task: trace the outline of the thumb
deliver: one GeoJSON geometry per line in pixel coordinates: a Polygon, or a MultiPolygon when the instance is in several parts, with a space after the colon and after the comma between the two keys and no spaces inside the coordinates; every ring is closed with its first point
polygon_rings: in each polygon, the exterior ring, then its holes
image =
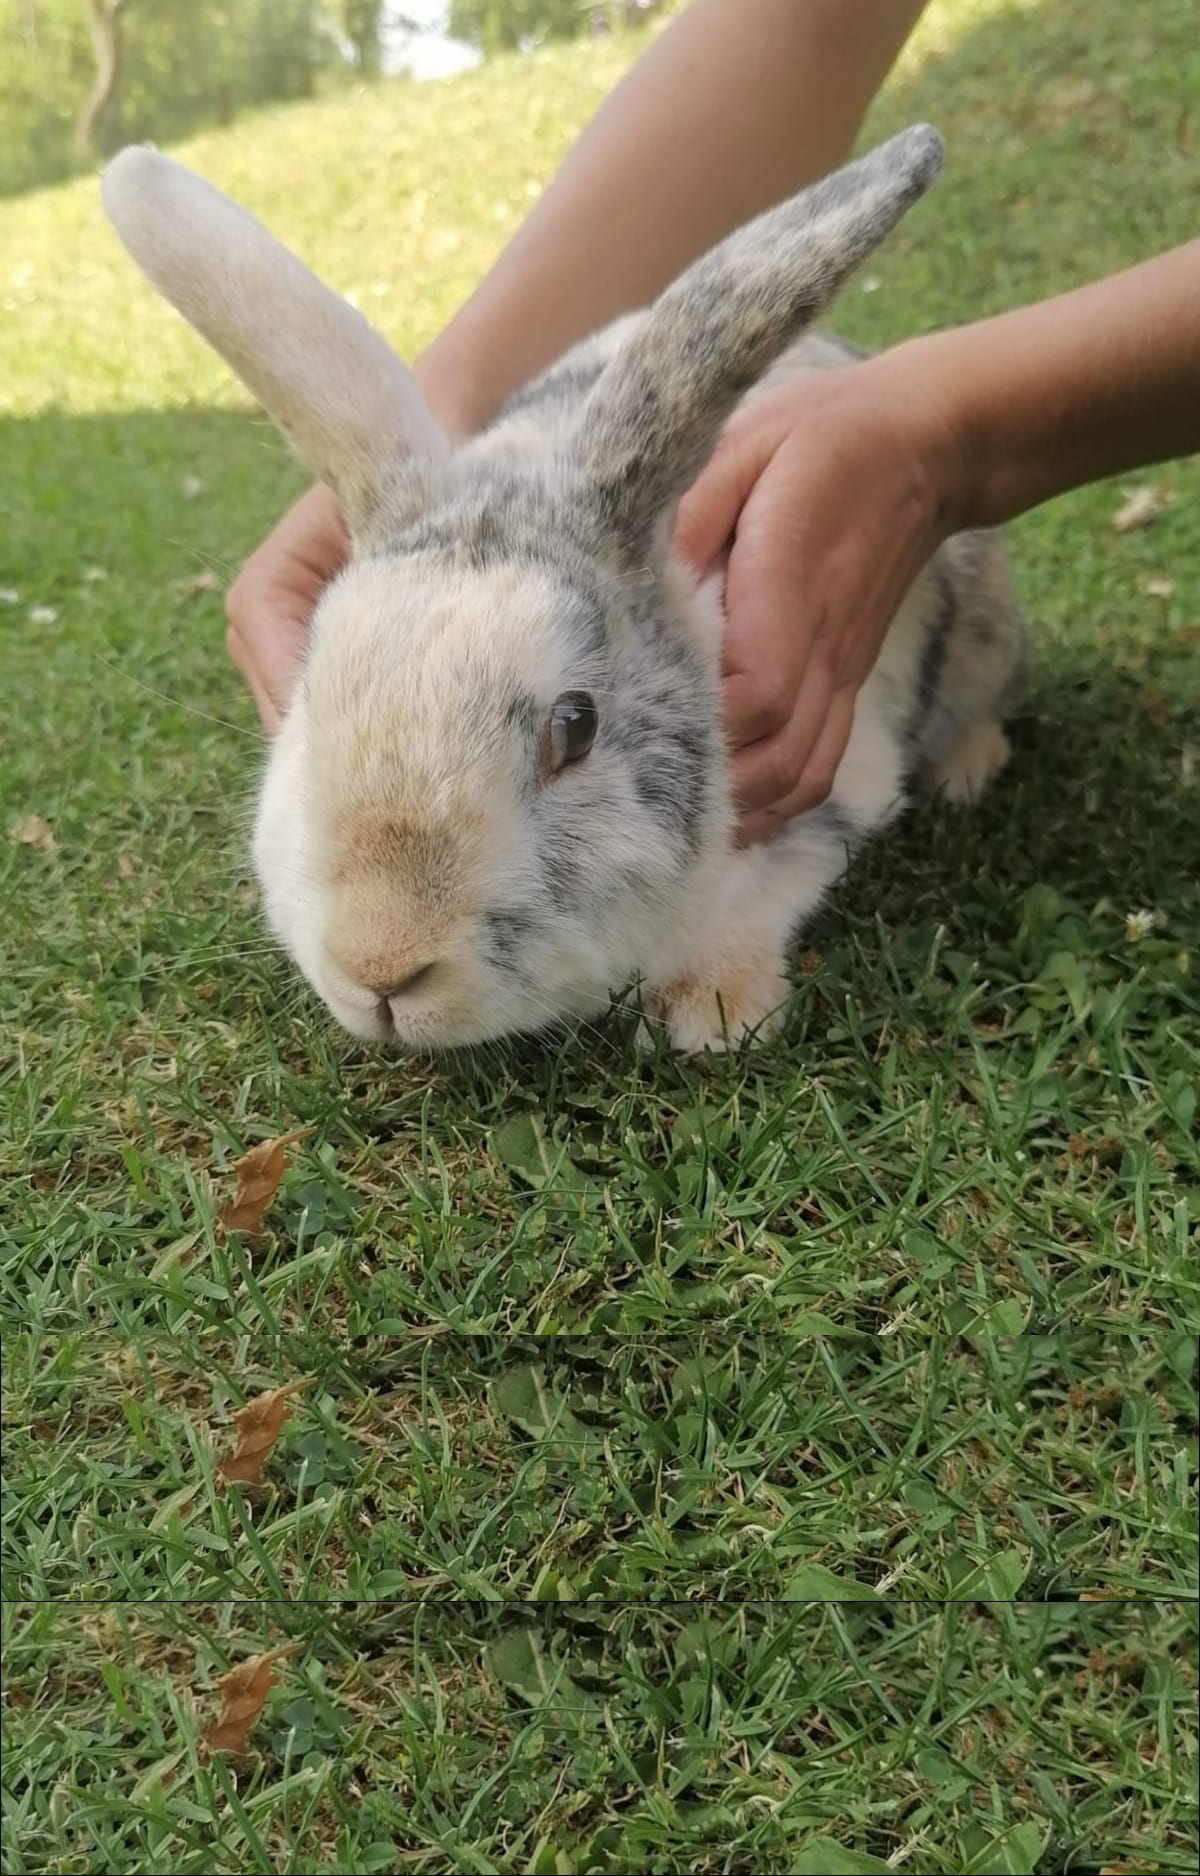
{"type": "Polygon", "coordinates": [[[732,440],[726,432],[709,461],[680,504],[675,529],[675,549],[697,574],[705,574],[721,555],[735,532],[741,511],[764,465],[765,453],[746,441],[732,440]]]}

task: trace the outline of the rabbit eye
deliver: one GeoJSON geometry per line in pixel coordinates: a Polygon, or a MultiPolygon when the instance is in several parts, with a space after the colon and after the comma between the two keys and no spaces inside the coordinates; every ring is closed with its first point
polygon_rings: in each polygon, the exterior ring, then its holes
{"type": "Polygon", "coordinates": [[[565,766],[578,761],[587,755],[592,746],[598,728],[598,713],[592,697],[587,692],[576,691],[563,694],[556,702],[549,717],[544,734],[544,749],[547,765],[551,772],[557,772],[565,766]]]}

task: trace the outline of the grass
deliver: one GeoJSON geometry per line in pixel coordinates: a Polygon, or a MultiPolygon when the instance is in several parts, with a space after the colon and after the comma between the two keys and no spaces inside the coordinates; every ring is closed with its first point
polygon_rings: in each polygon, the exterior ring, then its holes
{"type": "MultiPolygon", "coordinates": [[[[1089,1871],[1114,1862],[1178,1871],[1195,1864],[1200,861],[1197,463],[1143,475],[1171,497],[1152,527],[1115,534],[1120,488],[1084,490],[1013,529],[1018,582],[1037,625],[1038,671],[1013,770],[969,822],[930,808],[865,858],[797,957],[795,1008],[781,1045],[704,1066],[635,1058],[624,1018],[572,1039],[420,1066],[385,1060],[340,1038],[263,938],[244,847],[259,750],[253,712],[223,654],[219,587],[301,482],[268,429],[250,419],[224,373],[124,264],[87,181],[0,205],[0,589],[3,832],[42,816],[54,846],[0,839],[5,1128],[0,1147],[0,1328],[4,1329],[4,1870],[771,1870],[846,1869],[1089,1871]],[[214,1675],[285,1636],[302,1640],[237,1767],[196,1757],[214,1675]],[[250,1395],[308,1377],[259,1487],[216,1486],[232,1411],[250,1395]],[[257,1241],[220,1237],[235,1155],[292,1126],[308,1127],[257,1241]]],[[[1193,235],[1200,66],[1190,0],[1074,8],[940,0],[871,119],[867,138],[927,116],[948,136],[947,174],[837,311],[837,328],[869,346],[1059,290],[1193,235]]],[[[629,51],[589,42],[424,89],[400,85],[268,114],[189,144],[182,154],[252,204],[411,355],[480,275],[629,51]]]]}
{"type": "MultiPolygon", "coordinates": [[[[1005,1331],[1196,1329],[1196,1134],[1200,809],[1194,778],[1200,564],[1194,462],[1155,474],[1172,499],[1153,527],[1114,534],[1118,489],[1096,488],[1049,508],[1014,530],[1018,576],[1038,629],[1038,676],[1012,773],[973,818],[928,808],[867,856],[809,940],[783,1045],[716,1066],[635,1061],[621,1020],[575,1040],[409,1067],[347,1044],[264,940],[244,842],[260,749],[251,708],[223,652],[219,587],[300,482],[271,433],[241,413],[226,375],[124,263],[87,182],[4,205],[0,377],[12,412],[0,430],[0,478],[10,513],[0,583],[20,596],[5,612],[5,726],[0,777],[9,825],[39,814],[53,827],[55,851],[0,842],[6,921],[5,1024],[14,1040],[0,1312],[23,1329],[376,1333],[436,1322],[460,1332],[686,1333],[699,1315],[764,1331],[822,1325],[954,1334],[976,1319],[1005,1331]],[[227,1162],[250,1142],[299,1124],[313,1126],[251,1266],[212,1229],[227,1162]],[[1154,911],[1150,935],[1131,939],[1126,914],[1154,911]],[[54,624],[31,624],[29,605],[57,607],[54,624]]],[[[948,175],[877,262],[877,292],[849,291],[837,323],[869,344],[1049,292],[1189,233],[1197,66],[1187,0],[1156,0],[1144,42],[1116,5],[1092,12],[1086,32],[1055,8],[935,7],[924,43],[874,113],[868,136],[925,114],[948,134],[948,175]]],[[[187,146],[186,155],[253,203],[412,352],[484,267],[617,67],[614,48],[586,46],[466,77],[448,91],[401,86],[273,114],[187,146]]]]}
{"type": "Polygon", "coordinates": [[[341,1347],[314,1336],[262,1346],[242,1338],[22,1338],[9,1356],[5,1426],[6,1514],[4,1596],[13,1599],[191,1598],[804,1599],[839,1593],[936,1601],[1067,1596],[1195,1597],[1195,1341],[1089,1337],[827,1338],[716,1331],[685,1338],[369,1337],[341,1347]],[[312,1382],[283,1431],[263,1488],[221,1488],[214,1467],[234,1443],[230,1414],[245,1398],[299,1376],[312,1382]]]}
{"type": "Polygon", "coordinates": [[[900,1600],[885,1606],[617,1607],[577,1603],[512,1612],[476,1603],[422,1607],[354,1602],[327,1613],[297,1604],[5,1608],[8,1705],[25,1721],[6,1750],[12,1870],[308,1871],[763,1872],[801,1876],[911,1869],[950,1876],[1010,1872],[1194,1867],[1195,1814],[1187,1783],[1196,1750],[1197,1611],[1194,1605],[979,1604],[938,1609],[900,1600]],[[218,1707],[212,1682],[233,1660],[288,1639],[298,1642],[258,1723],[261,1757],[238,1773],[198,1749],[198,1733],[218,1707]]]}

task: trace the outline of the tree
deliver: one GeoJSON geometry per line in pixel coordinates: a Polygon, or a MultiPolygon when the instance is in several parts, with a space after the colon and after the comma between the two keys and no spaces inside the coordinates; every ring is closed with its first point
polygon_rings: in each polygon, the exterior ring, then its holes
{"type": "Polygon", "coordinates": [[[84,0],[97,68],[95,81],[85,100],[76,124],[74,142],[78,155],[107,154],[120,143],[120,108],[123,71],[123,41],[120,19],[128,0],[84,0]]]}
{"type": "Polygon", "coordinates": [[[385,0],[342,0],[342,22],[346,36],[353,47],[356,67],[362,76],[373,77],[379,74],[381,59],[381,22],[385,0]]]}

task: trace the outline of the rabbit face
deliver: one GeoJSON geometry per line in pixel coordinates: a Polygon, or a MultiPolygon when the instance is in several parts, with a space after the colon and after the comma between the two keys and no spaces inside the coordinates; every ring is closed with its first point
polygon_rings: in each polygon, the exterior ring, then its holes
{"type": "Polygon", "coordinates": [[[554,569],[510,565],[466,572],[428,549],[355,561],[328,590],[315,617],[307,669],[270,759],[260,801],[253,853],[271,927],[338,1020],[357,1037],[423,1047],[472,1043],[600,1010],[653,952],[702,857],[722,845],[724,805],[709,666],[682,624],[672,657],[642,639],[652,614],[661,635],[661,607],[686,602],[683,587],[591,581],[570,587],[554,569]]]}

